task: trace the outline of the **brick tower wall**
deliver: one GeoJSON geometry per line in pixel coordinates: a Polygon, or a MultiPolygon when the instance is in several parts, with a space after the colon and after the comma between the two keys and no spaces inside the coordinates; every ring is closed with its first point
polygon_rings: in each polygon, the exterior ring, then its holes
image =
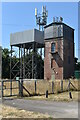
{"type": "Polygon", "coordinates": [[[50,39],[47,41],[45,41],[45,52],[44,67],[44,79],[50,80],[51,78],[52,80],[52,76],[54,73],[55,79],[63,79],[63,39],[61,38],[57,38],[55,39],[50,39]],[[51,44],[54,43],[55,43],[56,49],[55,53],[53,54],[51,54],[51,44]],[[57,52],[59,53],[56,53],[57,52]]]}
{"type": "Polygon", "coordinates": [[[72,77],[70,76],[74,76],[74,43],[72,41],[64,40],[64,73],[63,71],[64,75],[65,80],[66,79],[72,77]]]}

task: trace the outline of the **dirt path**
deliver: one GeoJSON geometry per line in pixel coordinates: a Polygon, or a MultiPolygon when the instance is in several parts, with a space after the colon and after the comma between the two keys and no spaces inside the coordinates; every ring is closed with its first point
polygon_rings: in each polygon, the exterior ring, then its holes
{"type": "Polygon", "coordinates": [[[42,100],[44,101],[36,100],[31,100],[17,99],[5,99],[4,101],[3,99],[3,104],[4,104],[15,107],[21,109],[30,111],[39,112],[45,114],[49,114],[51,117],[56,118],[78,118],[78,102],[58,102],[48,101],[42,100]]]}

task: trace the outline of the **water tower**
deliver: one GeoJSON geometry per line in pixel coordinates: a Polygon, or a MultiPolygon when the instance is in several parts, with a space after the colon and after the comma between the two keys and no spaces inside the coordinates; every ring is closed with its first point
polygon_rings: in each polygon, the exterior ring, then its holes
{"type": "MultiPolygon", "coordinates": [[[[43,29],[44,25],[48,24],[47,23],[48,11],[47,12],[46,7],[42,6],[42,12],[41,14],[37,12],[37,8],[35,8],[36,24],[39,25],[39,30],[35,29],[30,30],[26,30],[21,32],[12,33],[10,36],[10,40],[11,52],[10,73],[10,79],[16,79],[16,77],[19,77],[23,79],[37,79],[41,78],[42,79],[40,74],[39,76],[41,77],[39,77],[36,75],[38,74],[37,69],[42,69],[41,68],[41,64],[39,68],[37,68],[37,63],[36,54],[39,48],[40,49],[41,49],[40,55],[42,59],[42,48],[44,48],[44,34],[43,29]],[[12,61],[13,55],[13,51],[14,47],[17,47],[18,48],[17,52],[18,52],[17,54],[18,60],[17,62],[13,64],[12,62],[14,61],[12,61]],[[30,54],[32,54],[32,56],[27,62],[25,58],[25,56],[26,58],[28,54],[29,56],[30,51],[34,51],[30,54]],[[30,62],[31,67],[28,65],[30,62]],[[42,27],[42,31],[40,31],[41,29],[42,27]]],[[[38,70],[40,71],[42,70],[38,70]]],[[[39,73],[41,74],[41,72],[39,73]]]]}

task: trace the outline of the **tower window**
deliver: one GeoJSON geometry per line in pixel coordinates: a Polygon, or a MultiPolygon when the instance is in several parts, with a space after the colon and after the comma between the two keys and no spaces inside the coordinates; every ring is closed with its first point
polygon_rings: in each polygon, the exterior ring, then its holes
{"type": "Polygon", "coordinates": [[[51,52],[54,53],[56,49],[55,44],[56,43],[52,43],[51,46],[51,52]]]}

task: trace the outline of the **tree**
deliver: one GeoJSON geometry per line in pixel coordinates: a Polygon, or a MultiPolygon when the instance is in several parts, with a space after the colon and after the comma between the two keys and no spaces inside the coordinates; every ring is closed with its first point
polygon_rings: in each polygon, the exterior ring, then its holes
{"type": "Polygon", "coordinates": [[[76,66],[76,70],[79,70],[80,72],[80,62],[77,62],[76,66]]]}
{"type": "MultiPolygon", "coordinates": [[[[43,79],[44,77],[44,61],[43,61],[41,56],[40,56],[38,52],[34,53],[33,52],[33,51],[30,52],[25,55],[25,75],[24,79],[25,78],[31,79],[32,78],[32,57],[34,54],[34,62],[33,60],[34,64],[33,65],[34,65],[33,69],[34,75],[33,73],[33,78],[43,79]]],[[[12,58],[12,65],[14,68],[14,75],[16,75],[18,72],[18,75],[19,77],[20,75],[20,71],[19,74],[18,71],[20,70],[20,67],[19,58],[15,57],[12,58]],[[18,62],[18,64],[14,67],[14,65],[13,64],[18,62]]],[[[22,69],[24,66],[23,62],[24,64],[23,58],[24,56],[22,56],[22,69]]],[[[15,78],[15,76],[11,76],[13,77],[11,78],[15,78]]],[[[22,76],[23,77],[23,73],[22,76]]]]}
{"type": "Polygon", "coordinates": [[[77,62],[78,58],[75,58],[75,71],[78,70],[80,71],[80,62],[77,62]]]}
{"type": "MultiPolygon", "coordinates": [[[[43,62],[41,55],[40,57],[39,53],[35,53],[37,54],[34,54],[34,70],[35,72],[35,68],[37,72],[36,73],[34,72],[36,75],[36,78],[41,79],[45,78],[44,77],[44,60],[43,62]]],[[[25,56],[26,66],[26,73],[27,77],[26,75],[27,78],[32,78],[32,56],[33,52],[31,52],[25,56]]]]}
{"type": "MultiPolygon", "coordinates": [[[[3,79],[8,78],[9,80],[10,76],[10,57],[11,51],[7,48],[4,48],[2,51],[2,78],[5,78],[3,79]]],[[[34,56],[34,64],[36,64],[36,69],[35,67],[34,70],[35,72],[35,68],[37,72],[36,73],[37,78],[39,79],[43,79],[44,77],[44,62],[41,57],[37,52],[34,56]],[[35,61],[37,60],[37,64],[35,61]],[[36,60],[35,59],[36,57],[36,60]]],[[[32,56],[33,52],[31,52],[25,56],[26,71],[27,76],[25,77],[28,78],[32,78],[32,56]]],[[[19,60],[20,59],[16,57],[18,56],[13,56],[11,60],[12,62],[11,61],[11,66],[14,67],[14,70],[14,75],[16,75],[17,71],[21,70],[20,69],[20,65],[19,60]],[[15,64],[16,63],[17,63],[18,62],[18,63],[16,67],[15,65],[15,67],[14,66],[15,64]]],[[[12,77],[13,78],[14,78],[13,74],[12,77]]],[[[12,52],[16,52],[14,51],[13,51],[12,52]]]]}
{"type": "Polygon", "coordinates": [[[2,78],[9,78],[10,76],[10,55],[9,57],[10,53],[9,49],[5,48],[3,49],[2,50],[2,78]]]}

